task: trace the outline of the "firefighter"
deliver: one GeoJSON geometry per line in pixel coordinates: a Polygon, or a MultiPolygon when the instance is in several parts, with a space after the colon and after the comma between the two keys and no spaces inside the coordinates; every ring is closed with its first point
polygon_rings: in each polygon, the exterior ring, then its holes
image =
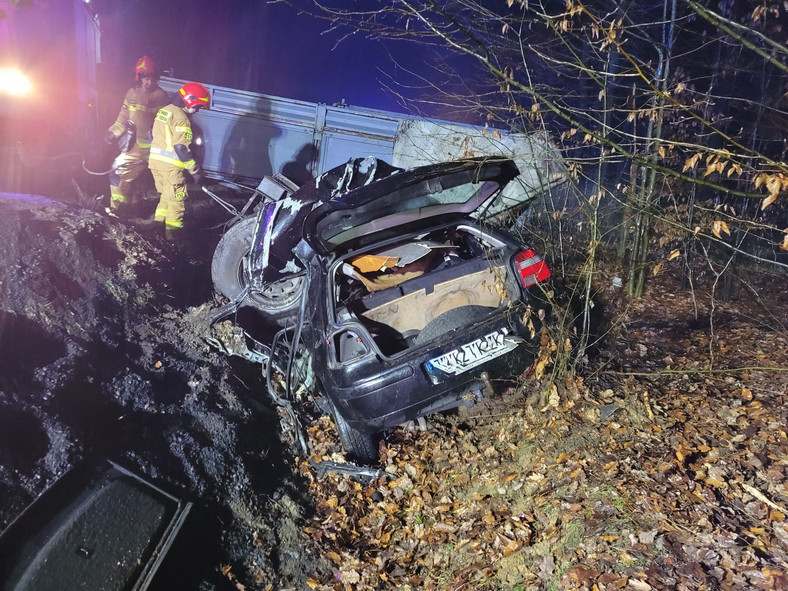
{"type": "Polygon", "coordinates": [[[133,203],[132,183],[145,172],[148,166],[152,127],[154,118],[159,109],[170,102],[170,98],[166,92],[158,86],[159,73],[155,64],[149,56],[142,56],[135,65],[135,84],[126,94],[121,108],[115,121],[106,133],[106,142],[122,150],[113,162],[110,174],[110,206],[106,212],[111,215],[127,215],[133,203]]]}
{"type": "Polygon", "coordinates": [[[189,181],[198,185],[201,181],[201,171],[194,158],[191,147],[193,135],[189,116],[204,108],[210,108],[210,94],[207,88],[200,83],[188,82],[179,89],[177,99],[159,110],[154,121],[149,165],[160,197],[154,216],[155,221],[164,223],[167,240],[176,241],[184,224],[185,200],[188,195],[189,181]]]}

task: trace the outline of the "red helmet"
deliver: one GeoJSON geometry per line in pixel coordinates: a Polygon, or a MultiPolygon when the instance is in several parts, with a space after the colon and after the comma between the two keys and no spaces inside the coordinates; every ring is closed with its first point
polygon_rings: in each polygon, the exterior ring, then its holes
{"type": "Polygon", "coordinates": [[[195,108],[195,107],[210,108],[210,93],[206,87],[199,83],[193,82],[188,82],[181,87],[179,93],[186,107],[195,108]]]}
{"type": "Polygon", "coordinates": [[[137,62],[135,66],[135,80],[139,82],[142,77],[150,76],[155,77],[159,76],[155,63],[149,56],[142,56],[137,62]]]}

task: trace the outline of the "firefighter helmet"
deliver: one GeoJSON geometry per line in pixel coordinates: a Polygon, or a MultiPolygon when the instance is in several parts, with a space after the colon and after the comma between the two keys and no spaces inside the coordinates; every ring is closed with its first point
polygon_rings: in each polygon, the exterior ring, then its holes
{"type": "Polygon", "coordinates": [[[199,83],[193,82],[188,82],[181,87],[179,93],[186,107],[191,108],[201,107],[206,109],[210,107],[210,93],[206,87],[199,83]]]}
{"type": "Polygon", "coordinates": [[[142,56],[137,62],[135,66],[135,80],[139,82],[141,78],[146,76],[157,77],[159,76],[155,63],[149,56],[142,56]]]}

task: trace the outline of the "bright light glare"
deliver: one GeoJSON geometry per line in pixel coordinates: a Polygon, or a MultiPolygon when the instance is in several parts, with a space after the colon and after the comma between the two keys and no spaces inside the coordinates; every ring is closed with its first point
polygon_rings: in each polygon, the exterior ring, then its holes
{"type": "Polygon", "coordinates": [[[15,95],[24,95],[32,92],[32,85],[27,77],[21,71],[5,68],[0,68],[0,92],[15,95]]]}

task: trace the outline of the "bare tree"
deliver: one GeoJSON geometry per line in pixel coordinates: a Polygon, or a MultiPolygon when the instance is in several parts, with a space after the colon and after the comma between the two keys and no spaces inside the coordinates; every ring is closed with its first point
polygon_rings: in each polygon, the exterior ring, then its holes
{"type": "MultiPolygon", "coordinates": [[[[693,252],[716,272],[732,274],[735,260],[785,270],[788,235],[784,191],[788,190],[788,166],[786,162],[788,48],[779,39],[787,24],[783,4],[770,1],[662,0],[658,2],[599,0],[503,0],[495,3],[482,0],[368,0],[362,3],[339,0],[278,0],[326,21],[328,33],[341,37],[360,34],[387,43],[418,44],[434,68],[393,73],[385,83],[412,111],[472,112],[489,124],[526,132],[547,131],[562,150],[579,191],[572,200],[550,201],[541,228],[560,249],[553,257],[571,257],[575,284],[587,304],[593,299],[592,283],[599,272],[599,245],[617,245],[615,259],[631,296],[642,296],[647,277],[682,263],[687,286],[693,286],[693,252]],[[421,90],[420,101],[405,100],[417,86],[421,90]],[[569,251],[563,234],[570,231],[575,235],[569,251]],[[452,61],[462,63],[462,70],[452,69],[452,61]]],[[[588,328],[588,308],[582,325],[588,328]]]]}

